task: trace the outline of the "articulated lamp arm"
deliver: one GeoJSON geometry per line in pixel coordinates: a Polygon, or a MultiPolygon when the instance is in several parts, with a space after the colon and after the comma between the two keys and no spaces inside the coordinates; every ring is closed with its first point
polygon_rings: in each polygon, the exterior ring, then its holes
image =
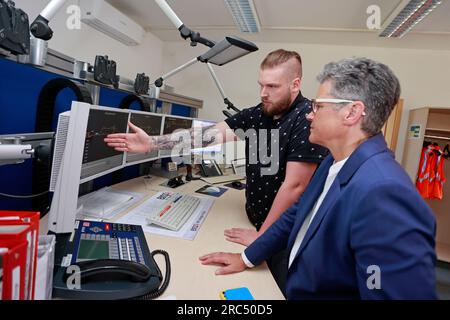
{"type": "Polygon", "coordinates": [[[53,32],[49,25],[49,23],[64,4],[67,0],[51,0],[48,4],[34,21],[31,25],[30,30],[34,37],[47,41],[51,39],[53,35],[53,32]]]}

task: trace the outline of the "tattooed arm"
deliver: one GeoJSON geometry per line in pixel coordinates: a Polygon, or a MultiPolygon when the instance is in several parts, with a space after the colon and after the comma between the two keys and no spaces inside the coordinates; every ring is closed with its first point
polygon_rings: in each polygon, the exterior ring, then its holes
{"type": "Polygon", "coordinates": [[[180,130],[174,133],[160,136],[149,136],[150,142],[150,150],[169,150],[173,149],[176,145],[182,142],[190,144],[191,148],[202,148],[216,144],[216,141],[219,140],[216,136],[218,132],[214,129],[214,125],[206,127],[192,128],[184,130],[180,130]]]}
{"type": "Polygon", "coordinates": [[[175,133],[161,136],[149,136],[140,128],[129,122],[129,126],[134,133],[122,134],[114,134],[108,135],[105,141],[108,145],[118,151],[136,153],[144,153],[156,150],[171,150],[181,142],[190,144],[192,148],[202,148],[230,141],[237,140],[233,132],[225,122],[221,122],[213,126],[181,130],[175,133]]]}

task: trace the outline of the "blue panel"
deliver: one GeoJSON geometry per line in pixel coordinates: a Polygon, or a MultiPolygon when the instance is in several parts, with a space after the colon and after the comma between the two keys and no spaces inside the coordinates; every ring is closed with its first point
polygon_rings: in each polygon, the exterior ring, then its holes
{"type": "Polygon", "coordinates": [[[75,100],[76,100],[76,95],[71,89],[67,88],[66,88],[59,93],[56,99],[53,119],[52,126],[52,131],[56,131],[57,127],[58,119],[58,114],[63,112],[68,111],[71,109],[71,102],[75,100]]]}
{"type": "Polygon", "coordinates": [[[127,94],[121,91],[115,90],[108,88],[101,88],[100,94],[99,105],[103,106],[112,107],[119,107],[120,103],[127,95],[127,94]]]}
{"type": "MultiPolygon", "coordinates": [[[[35,127],[36,111],[37,101],[41,90],[46,83],[55,78],[60,78],[60,76],[43,71],[30,66],[20,64],[4,59],[0,59],[0,106],[1,110],[0,125],[0,134],[23,133],[34,132],[35,127]]],[[[57,110],[70,109],[70,100],[58,100],[57,110]]]]}
{"type": "Polygon", "coordinates": [[[124,180],[122,181],[126,181],[135,178],[139,176],[139,165],[135,165],[125,168],[123,171],[123,176],[124,180]]]}
{"type": "MultiPolygon", "coordinates": [[[[101,91],[99,105],[103,106],[114,107],[119,107],[120,104],[123,99],[129,95],[129,93],[126,93],[121,91],[108,88],[101,88],[101,91]]],[[[131,110],[141,110],[140,104],[137,102],[133,102],[130,107],[131,110]]]]}
{"type": "MultiPolygon", "coordinates": [[[[54,74],[26,65],[16,63],[12,61],[0,58],[0,134],[8,134],[31,133],[35,132],[36,110],[38,98],[41,90],[46,83],[55,78],[60,78],[61,76],[54,74]]],[[[28,160],[26,163],[18,165],[9,165],[0,167],[0,175],[2,183],[0,186],[0,192],[21,195],[29,195],[32,191],[32,161],[28,160]]],[[[59,94],[56,104],[53,128],[56,126],[57,117],[57,113],[70,109],[71,101],[75,98],[71,90],[65,90],[59,94]]],[[[21,210],[31,210],[31,200],[19,200],[0,197],[0,209],[21,210]]]]}
{"type": "Polygon", "coordinates": [[[98,190],[102,188],[107,186],[111,186],[113,184],[112,181],[112,176],[113,175],[109,174],[102,177],[95,179],[93,185],[93,190],[98,190]]]}
{"type": "Polygon", "coordinates": [[[191,117],[191,107],[186,106],[177,104],[172,104],[172,109],[171,114],[174,115],[178,116],[191,117]]]}

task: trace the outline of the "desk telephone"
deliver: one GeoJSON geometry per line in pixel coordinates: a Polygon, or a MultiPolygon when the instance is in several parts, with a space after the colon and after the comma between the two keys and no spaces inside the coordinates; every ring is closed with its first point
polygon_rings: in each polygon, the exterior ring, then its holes
{"type": "Polygon", "coordinates": [[[170,277],[170,263],[168,255],[165,251],[157,250],[150,252],[141,226],[89,221],[76,221],[74,233],[62,240],[57,238],[56,262],[53,297],[76,299],[128,299],[133,298],[150,299],[158,297],[164,292],[168,285],[170,277]],[[166,274],[164,282],[160,269],[152,257],[157,254],[163,254],[166,262],[166,274]],[[77,287],[73,288],[78,276],[79,283],[77,287]]]}

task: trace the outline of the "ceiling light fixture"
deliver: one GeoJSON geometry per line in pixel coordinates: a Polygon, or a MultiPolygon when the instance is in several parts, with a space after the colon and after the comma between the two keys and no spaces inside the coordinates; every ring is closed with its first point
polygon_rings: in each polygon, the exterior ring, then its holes
{"type": "Polygon", "coordinates": [[[380,33],[379,37],[390,37],[401,38],[407,33],[417,24],[423,19],[440,4],[443,0],[411,0],[396,16],[384,30],[380,33]]]}
{"type": "Polygon", "coordinates": [[[259,19],[254,5],[253,0],[224,0],[227,7],[231,14],[236,25],[237,25],[241,32],[252,33],[257,33],[261,30],[259,19]]]}

